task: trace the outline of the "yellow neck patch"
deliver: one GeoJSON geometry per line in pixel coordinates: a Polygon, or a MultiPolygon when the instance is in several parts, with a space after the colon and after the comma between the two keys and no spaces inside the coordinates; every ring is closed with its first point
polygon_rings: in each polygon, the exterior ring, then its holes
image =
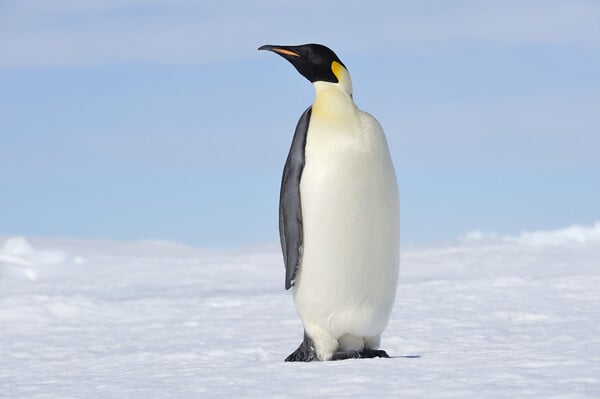
{"type": "Polygon", "coordinates": [[[337,86],[343,90],[352,97],[352,84],[350,76],[346,68],[339,62],[333,61],[331,64],[331,69],[334,75],[338,79],[337,86]]]}
{"type": "Polygon", "coordinates": [[[331,64],[331,69],[333,73],[336,77],[339,83],[340,81],[341,83],[343,76],[343,72],[345,69],[339,62],[335,61],[334,60],[331,64]]]}

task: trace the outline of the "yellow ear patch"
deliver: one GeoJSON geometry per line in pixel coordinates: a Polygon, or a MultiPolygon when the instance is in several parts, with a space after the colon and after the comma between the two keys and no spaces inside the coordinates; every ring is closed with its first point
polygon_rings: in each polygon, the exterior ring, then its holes
{"type": "Polygon", "coordinates": [[[300,57],[300,55],[292,51],[284,49],[278,48],[273,48],[272,50],[275,52],[282,54],[293,56],[300,57]]]}
{"type": "Polygon", "coordinates": [[[331,64],[331,70],[338,80],[338,82],[341,82],[342,81],[343,73],[345,69],[339,62],[335,61],[334,60],[331,64]]]}

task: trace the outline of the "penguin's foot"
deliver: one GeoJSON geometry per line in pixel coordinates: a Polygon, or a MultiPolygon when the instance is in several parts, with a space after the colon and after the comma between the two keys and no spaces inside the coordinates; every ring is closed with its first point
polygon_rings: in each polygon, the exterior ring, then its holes
{"type": "Polygon", "coordinates": [[[340,360],[351,359],[360,358],[361,354],[357,351],[353,350],[338,350],[333,353],[330,359],[330,360],[335,361],[340,360]]]}
{"type": "Polygon", "coordinates": [[[390,356],[383,350],[372,349],[364,348],[360,353],[360,357],[363,358],[373,358],[377,357],[386,358],[390,358],[390,356]]]}
{"type": "Polygon", "coordinates": [[[314,347],[314,344],[311,338],[306,335],[305,332],[303,341],[297,349],[287,357],[286,356],[285,362],[297,362],[295,361],[309,362],[315,360],[319,360],[314,347]]]}
{"type": "Polygon", "coordinates": [[[383,350],[368,349],[366,348],[360,351],[350,350],[342,350],[334,352],[330,360],[334,361],[337,360],[353,359],[360,358],[374,358],[376,357],[387,358],[391,357],[383,350]]]}

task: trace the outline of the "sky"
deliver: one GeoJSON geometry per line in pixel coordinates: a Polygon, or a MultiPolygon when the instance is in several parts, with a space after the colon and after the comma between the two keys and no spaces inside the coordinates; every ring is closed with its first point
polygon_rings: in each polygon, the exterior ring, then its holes
{"type": "Polygon", "coordinates": [[[396,1],[367,3],[359,1],[306,1],[288,5],[273,1],[242,2],[141,0],[71,1],[0,0],[0,235],[96,238],[123,240],[151,239],[177,241],[204,247],[238,247],[278,243],[277,210],[281,173],[297,120],[315,96],[312,86],[279,56],[256,50],[262,44],[322,43],[332,48],[352,73],[356,105],[377,117],[385,130],[396,169],[401,197],[401,238],[404,245],[451,240],[472,230],[507,234],[579,224],[591,225],[600,219],[600,2],[579,0],[461,1],[396,1]]]}

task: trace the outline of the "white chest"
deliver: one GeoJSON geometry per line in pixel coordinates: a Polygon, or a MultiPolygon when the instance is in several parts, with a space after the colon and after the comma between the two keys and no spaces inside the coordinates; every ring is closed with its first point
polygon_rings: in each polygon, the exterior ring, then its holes
{"type": "Polygon", "coordinates": [[[324,109],[315,101],[308,132],[305,153],[305,164],[300,186],[303,221],[304,243],[302,261],[296,280],[295,299],[303,320],[312,319],[321,324],[331,324],[333,330],[346,331],[364,326],[375,330],[385,325],[394,299],[398,267],[399,215],[396,177],[383,131],[375,119],[357,109],[348,96],[346,103],[342,97],[335,106],[324,109]]]}

